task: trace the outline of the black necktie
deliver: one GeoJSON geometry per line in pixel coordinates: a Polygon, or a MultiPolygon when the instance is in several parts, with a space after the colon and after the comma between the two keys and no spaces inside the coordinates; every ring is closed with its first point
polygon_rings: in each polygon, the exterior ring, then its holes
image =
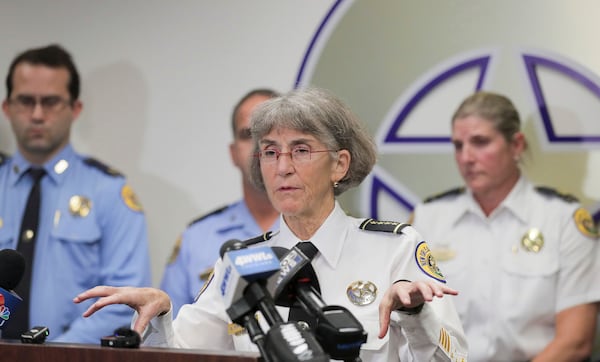
{"type": "MultiPolygon", "coordinates": [[[[290,308],[288,319],[288,321],[297,321],[304,322],[308,324],[312,330],[316,330],[316,319],[304,310],[297,300],[290,308]]],[[[311,260],[315,257],[318,252],[318,250],[314,244],[309,241],[304,242],[300,242],[296,244],[296,247],[311,260]]],[[[310,283],[320,294],[320,286],[315,274],[310,277],[310,283]]]]}
{"type": "Polygon", "coordinates": [[[22,279],[15,289],[15,291],[23,300],[18,309],[11,315],[10,322],[2,333],[2,338],[13,339],[19,339],[21,334],[29,329],[29,317],[30,295],[31,282],[34,254],[39,221],[39,215],[41,196],[41,180],[46,173],[44,169],[38,168],[32,168],[27,172],[33,181],[33,184],[29,194],[21,224],[17,249],[24,257],[26,261],[25,271],[22,279]]]}

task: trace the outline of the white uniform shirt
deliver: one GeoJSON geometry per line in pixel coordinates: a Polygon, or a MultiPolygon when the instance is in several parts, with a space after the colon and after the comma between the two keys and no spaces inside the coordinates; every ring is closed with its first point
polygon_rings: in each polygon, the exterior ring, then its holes
{"type": "MultiPolygon", "coordinates": [[[[577,202],[568,202],[556,195],[546,195],[538,191],[523,176],[506,198],[487,218],[469,192],[449,195],[415,207],[413,225],[424,235],[450,287],[459,290],[455,303],[469,341],[469,361],[515,361],[532,359],[553,339],[555,330],[555,315],[564,309],[588,302],[593,258],[596,241],[593,235],[585,236],[582,223],[574,220],[575,215],[581,216],[583,211],[577,202]],[[538,252],[534,246],[525,247],[521,240],[534,227],[540,230],[544,242],[538,252]]],[[[534,242],[527,245],[540,245],[534,242]]]]}
{"type": "MultiPolygon", "coordinates": [[[[400,234],[360,230],[359,226],[363,220],[348,217],[336,202],[335,208],[325,222],[310,240],[320,251],[312,262],[320,284],[323,300],[329,305],[340,305],[346,307],[362,324],[368,335],[368,342],[362,346],[361,357],[364,361],[466,361],[466,346],[464,334],[452,301],[453,296],[445,296],[425,305],[421,313],[415,315],[393,312],[390,330],[384,339],[378,339],[379,323],[378,306],[386,290],[399,279],[420,280],[432,278],[420,269],[415,256],[417,247],[423,239],[411,226],[405,227],[400,234]],[[346,294],[347,287],[354,281],[371,281],[377,288],[377,295],[374,302],[366,306],[359,306],[352,304],[346,294]]],[[[183,306],[172,325],[170,313],[152,320],[150,333],[146,333],[145,344],[190,348],[215,349],[257,350],[245,333],[234,337],[228,334],[229,320],[217,287],[223,275],[220,259],[215,266],[215,276],[194,304],[183,306]]],[[[299,240],[290,230],[281,218],[281,230],[266,243],[271,246],[280,246],[291,249],[299,240]]],[[[288,312],[286,308],[279,308],[286,321],[288,312]]]]}

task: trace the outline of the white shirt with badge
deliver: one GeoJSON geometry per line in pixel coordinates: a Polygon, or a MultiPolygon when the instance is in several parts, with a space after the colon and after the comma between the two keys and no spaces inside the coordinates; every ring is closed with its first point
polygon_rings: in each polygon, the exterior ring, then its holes
{"type": "Polygon", "coordinates": [[[468,338],[470,361],[505,361],[528,360],[538,354],[554,337],[556,314],[564,309],[589,302],[590,277],[597,235],[589,214],[576,202],[569,202],[555,194],[539,192],[522,176],[506,199],[486,218],[469,191],[444,197],[416,206],[412,223],[427,239],[432,252],[445,276],[449,286],[459,291],[455,303],[468,338]]]}
{"type": "MultiPolygon", "coordinates": [[[[359,228],[364,220],[348,217],[337,203],[335,208],[325,222],[310,240],[320,251],[313,260],[312,264],[319,280],[323,300],[329,305],[340,305],[349,309],[368,333],[368,342],[362,346],[361,357],[363,361],[466,361],[466,344],[464,334],[452,301],[453,296],[446,296],[427,303],[419,314],[411,315],[393,311],[390,329],[383,339],[378,339],[379,325],[378,306],[386,290],[399,279],[420,280],[438,277],[426,257],[421,259],[424,263],[419,265],[418,256],[424,256],[428,250],[426,244],[414,228],[407,226],[398,234],[363,230],[359,228]],[[368,291],[373,292],[374,299],[366,305],[362,299],[356,299],[357,286],[368,286],[368,291]]],[[[210,283],[194,304],[183,306],[171,325],[171,313],[153,319],[144,343],[150,345],[206,349],[235,349],[239,351],[257,351],[245,332],[240,333],[239,328],[233,327],[225,311],[218,288],[218,281],[222,279],[221,260],[215,266],[215,274],[210,283]]],[[[300,240],[288,229],[286,223],[280,219],[281,230],[265,243],[270,246],[280,246],[290,249],[300,240]]],[[[288,309],[278,307],[283,318],[287,320],[288,309]]]]}

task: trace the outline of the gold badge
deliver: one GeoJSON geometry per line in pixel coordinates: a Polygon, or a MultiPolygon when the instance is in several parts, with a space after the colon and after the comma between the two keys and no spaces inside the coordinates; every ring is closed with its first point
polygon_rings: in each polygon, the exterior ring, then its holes
{"type": "Polygon", "coordinates": [[[583,208],[578,208],[575,212],[573,216],[578,230],[584,235],[591,238],[599,238],[599,233],[594,221],[589,212],[589,211],[583,208]]]}
{"type": "Polygon", "coordinates": [[[137,212],[141,212],[142,211],[142,207],[136,195],[132,189],[129,185],[124,185],[121,191],[121,194],[122,198],[127,206],[132,210],[137,212]]]}
{"type": "Polygon", "coordinates": [[[0,228],[4,227],[3,226],[3,220],[0,216],[0,228]]]}
{"type": "Polygon", "coordinates": [[[72,215],[76,217],[86,217],[90,213],[92,206],[91,200],[84,196],[74,195],[69,200],[69,210],[72,215]]]}
{"type": "Polygon", "coordinates": [[[437,247],[432,249],[431,252],[433,257],[438,261],[447,261],[455,258],[456,254],[456,252],[452,249],[446,246],[441,246],[443,247],[437,247]]]}
{"type": "Polygon", "coordinates": [[[62,159],[56,163],[54,167],[54,171],[58,174],[62,174],[69,166],[69,164],[66,160],[62,159]]]}
{"type": "Polygon", "coordinates": [[[346,292],[349,300],[354,304],[359,306],[363,306],[368,305],[374,302],[377,296],[377,288],[375,284],[369,281],[355,281],[349,285],[346,292]]]}
{"type": "Polygon", "coordinates": [[[524,249],[527,251],[536,253],[540,251],[544,244],[544,238],[541,232],[536,228],[531,228],[522,238],[521,243],[524,249]]]}
{"type": "Polygon", "coordinates": [[[441,282],[446,283],[445,278],[439,269],[437,263],[428,246],[425,241],[421,241],[417,246],[415,251],[415,255],[419,268],[427,275],[441,282]]]}

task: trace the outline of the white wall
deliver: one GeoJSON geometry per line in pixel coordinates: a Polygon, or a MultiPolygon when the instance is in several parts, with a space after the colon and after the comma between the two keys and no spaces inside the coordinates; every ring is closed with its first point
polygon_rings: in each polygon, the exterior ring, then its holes
{"type": "MultiPolygon", "coordinates": [[[[74,128],[73,143],[79,151],[91,154],[125,173],[144,204],[149,223],[154,285],[158,285],[166,261],[176,237],[190,220],[241,196],[239,175],[229,160],[227,145],[231,140],[229,119],[232,105],[248,90],[257,86],[268,86],[284,92],[292,87],[302,59],[310,40],[333,1],[282,0],[221,0],[217,1],[195,0],[161,1],[157,0],[99,1],[68,0],[52,1],[21,0],[0,2],[0,75],[3,81],[9,63],[16,54],[24,49],[54,42],[64,45],[74,56],[82,76],[84,111],[74,128]]],[[[0,124],[0,150],[11,153],[15,150],[9,125],[3,120],[0,124]]]]}

